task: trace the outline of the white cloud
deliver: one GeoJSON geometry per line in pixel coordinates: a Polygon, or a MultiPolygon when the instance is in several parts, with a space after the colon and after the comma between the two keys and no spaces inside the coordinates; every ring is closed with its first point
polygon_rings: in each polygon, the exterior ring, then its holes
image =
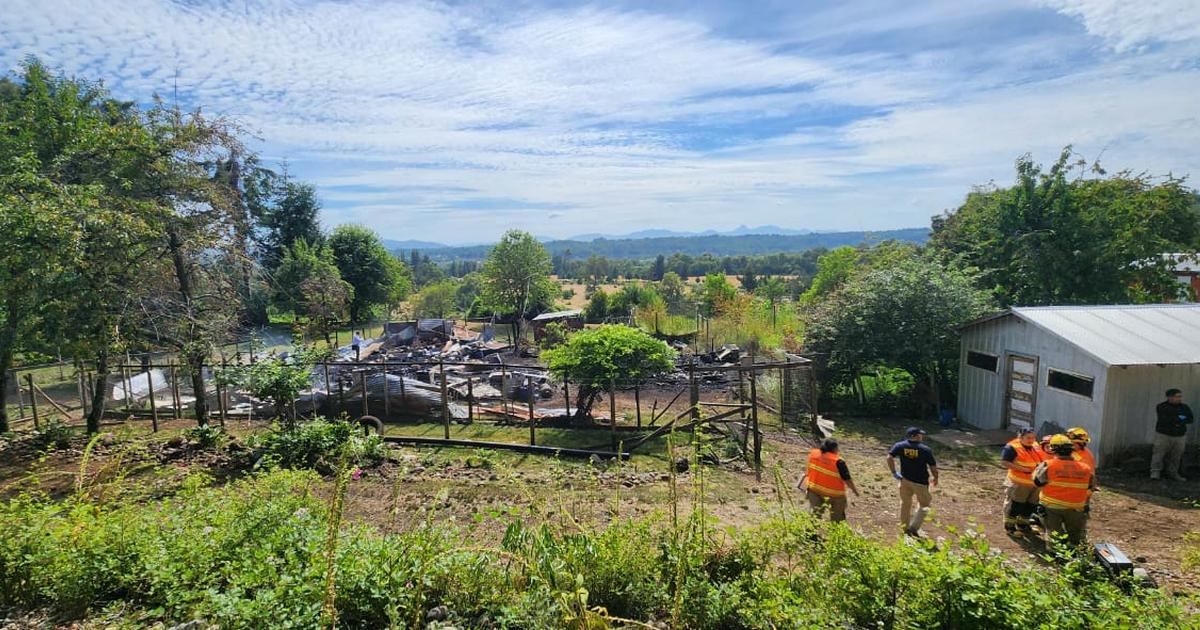
{"type": "Polygon", "coordinates": [[[552,216],[555,234],[665,227],[718,227],[770,222],[797,227],[854,229],[918,225],[962,196],[970,185],[1010,175],[1012,159],[1027,150],[1052,155],[1067,142],[1124,166],[1180,171],[1196,170],[1195,72],[1170,44],[1195,38],[1194,11],[1176,11],[1176,26],[1164,31],[1162,11],[1060,1],[1054,6],[1121,51],[1153,40],[1169,50],[1116,58],[1084,54],[1091,47],[1081,35],[999,35],[967,45],[904,52],[887,47],[888,38],[905,29],[974,27],[985,32],[1011,9],[1004,3],[927,3],[897,15],[877,6],[794,15],[787,29],[764,28],[762,37],[733,36],[697,17],[590,7],[493,10],[413,0],[395,3],[267,0],[233,4],[180,4],[157,1],[8,0],[0,19],[0,65],[12,66],[31,52],[71,73],[103,78],[121,96],[145,99],[152,92],[170,95],[178,69],[181,96],[243,121],[264,139],[264,153],[290,156],[294,172],[317,182],[330,207],[329,222],[366,221],[388,235],[465,240],[485,240],[500,227],[521,226],[543,234],[552,216]],[[512,200],[502,212],[456,207],[458,201],[512,200]]]}
{"type": "Polygon", "coordinates": [[[1089,33],[1108,40],[1117,51],[1125,51],[1149,42],[1185,42],[1200,39],[1200,5],[1194,0],[1144,0],[1133,2],[1126,0],[1044,0],[1045,4],[1067,15],[1080,19],[1089,33]]]}

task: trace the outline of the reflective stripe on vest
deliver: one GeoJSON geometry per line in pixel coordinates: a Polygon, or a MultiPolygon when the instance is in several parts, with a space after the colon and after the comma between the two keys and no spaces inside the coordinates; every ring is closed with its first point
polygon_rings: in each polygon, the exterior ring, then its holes
{"type": "Polygon", "coordinates": [[[1048,461],[1046,473],[1047,483],[1041,489],[1040,502],[1049,508],[1083,510],[1088,502],[1090,482],[1093,473],[1090,467],[1073,459],[1067,460],[1056,458],[1048,461]]]}
{"type": "Polygon", "coordinates": [[[840,497],[845,496],[845,483],[838,471],[837,464],[840,458],[836,453],[824,453],[819,449],[812,449],[809,456],[807,472],[807,489],[826,497],[840,497]]]}
{"type": "Polygon", "coordinates": [[[1036,445],[1028,448],[1021,444],[1018,438],[1007,443],[1016,450],[1016,458],[1009,464],[1013,465],[1008,469],[1007,476],[1009,480],[1016,484],[1031,487],[1035,486],[1032,475],[1037,466],[1044,458],[1043,453],[1036,445]]]}
{"type": "Polygon", "coordinates": [[[1079,461],[1087,465],[1094,470],[1095,468],[1095,460],[1093,455],[1087,447],[1080,449],[1077,448],[1073,453],[1073,458],[1077,461],[1079,461]]]}

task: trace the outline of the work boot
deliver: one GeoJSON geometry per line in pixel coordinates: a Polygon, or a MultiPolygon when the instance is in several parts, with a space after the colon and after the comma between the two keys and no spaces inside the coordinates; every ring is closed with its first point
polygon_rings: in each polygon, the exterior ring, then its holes
{"type": "Polygon", "coordinates": [[[1177,473],[1170,473],[1168,476],[1171,480],[1179,482],[1185,482],[1188,480],[1181,475],[1177,473]]]}

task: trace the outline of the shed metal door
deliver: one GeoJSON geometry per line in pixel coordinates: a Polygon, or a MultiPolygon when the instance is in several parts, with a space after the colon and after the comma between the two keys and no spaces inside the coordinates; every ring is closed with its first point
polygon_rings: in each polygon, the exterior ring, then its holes
{"type": "Polygon", "coordinates": [[[1036,398],[1036,389],[1038,369],[1038,358],[1009,354],[1007,358],[1005,407],[1004,411],[1005,425],[1010,428],[1028,427],[1033,429],[1036,398]]]}

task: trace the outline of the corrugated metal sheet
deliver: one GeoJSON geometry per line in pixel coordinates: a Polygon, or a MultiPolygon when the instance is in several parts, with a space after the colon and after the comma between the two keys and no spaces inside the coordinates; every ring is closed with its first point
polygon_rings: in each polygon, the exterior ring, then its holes
{"type": "Polygon", "coordinates": [[[1200,364],[1200,304],[1162,304],[1157,305],[1083,306],[1017,307],[1011,309],[1014,315],[1072,343],[1084,351],[1109,365],[1200,364]]]}

